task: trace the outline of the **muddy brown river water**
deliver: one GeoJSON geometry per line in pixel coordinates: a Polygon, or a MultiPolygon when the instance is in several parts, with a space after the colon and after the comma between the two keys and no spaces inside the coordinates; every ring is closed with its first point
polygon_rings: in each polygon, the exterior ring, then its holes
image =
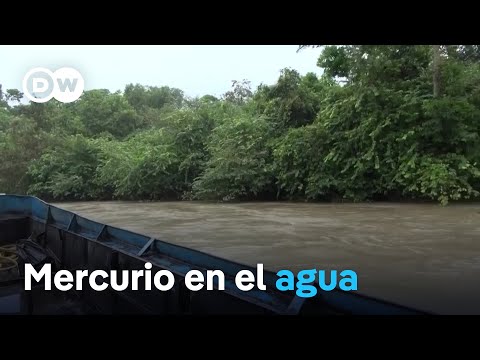
{"type": "Polygon", "coordinates": [[[454,205],[445,207],[429,204],[398,204],[386,203],[364,204],[319,204],[266,202],[225,204],[194,202],[75,202],[56,205],[94,220],[120,227],[250,265],[261,263],[269,270],[289,269],[295,271],[306,269],[351,269],[357,271],[359,292],[429,311],[447,314],[480,314],[480,204],[454,205]]]}

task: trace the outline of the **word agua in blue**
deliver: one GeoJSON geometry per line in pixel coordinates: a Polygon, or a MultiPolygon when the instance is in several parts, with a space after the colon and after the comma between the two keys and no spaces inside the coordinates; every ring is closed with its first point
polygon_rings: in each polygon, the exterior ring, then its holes
{"type": "Polygon", "coordinates": [[[318,284],[321,290],[330,291],[334,289],[338,286],[341,290],[348,291],[357,290],[358,286],[356,272],[352,270],[344,270],[340,272],[340,278],[337,285],[337,271],[333,270],[329,271],[330,275],[330,281],[326,279],[326,270],[309,269],[300,271],[297,276],[297,281],[295,285],[295,275],[289,270],[281,270],[276,274],[279,278],[276,282],[277,289],[281,291],[295,290],[296,286],[296,295],[300,297],[307,298],[314,297],[317,293],[317,287],[313,285],[316,281],[317,274],[318,272],[318,284]]]}

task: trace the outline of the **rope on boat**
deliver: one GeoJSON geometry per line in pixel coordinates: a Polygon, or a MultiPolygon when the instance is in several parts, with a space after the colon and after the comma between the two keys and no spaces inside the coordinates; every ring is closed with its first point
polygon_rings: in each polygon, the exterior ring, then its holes
{"type": "Polygon", "coordinates": [[[16,251],[16,245],[6,245],[0,247],[0,272],[5,271],[10,271],[16,269],[18,269],[18,255],[16,251]]]}

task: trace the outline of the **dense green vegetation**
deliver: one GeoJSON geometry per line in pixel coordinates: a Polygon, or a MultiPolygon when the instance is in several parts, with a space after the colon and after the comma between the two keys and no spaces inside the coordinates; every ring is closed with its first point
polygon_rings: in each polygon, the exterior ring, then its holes
{"type": "Polygon", "coordinates": [[[452,200],[472,199],[480,194],[480,50],[477,46],[326,46],[318,60],[324,75],[309,74],[302,76],[293,69],[283,69],[275,85],[251,89],[248,81],[234,82],[231,90],[219,98],[209,95],[194,99],[188,98],[179,89],[128,84],[122,92],[113,93],[102,89],[87,91],[74,103],[62,104],[54,100],[41,104],[19,104],[22,94],[13,89],[0,94],[0,192],[33,194],[48,199],[286,199],[351,201],[412,199],[440,201],[443,205],[452,200]]]}

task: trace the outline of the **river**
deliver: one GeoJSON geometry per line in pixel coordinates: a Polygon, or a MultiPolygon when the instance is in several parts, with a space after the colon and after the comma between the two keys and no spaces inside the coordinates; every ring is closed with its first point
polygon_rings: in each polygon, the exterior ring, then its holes
{"type": "Polygon", "coordinates": [[[358,273],[358,292],[433,312],[447,314],[480,314],[480,204],[442,206],[431,204],[407,204],[385,203],[363,204],[324,204],[273,202],[223,203],[179,202],[75,202],[56,205],[97,221],[135,231],[177,244],[193,248],[242,263],[252,265],[263,263],[266,269],[274,271],[282,269],[297,271],[304,269],[352,269],[358,273]]]}

